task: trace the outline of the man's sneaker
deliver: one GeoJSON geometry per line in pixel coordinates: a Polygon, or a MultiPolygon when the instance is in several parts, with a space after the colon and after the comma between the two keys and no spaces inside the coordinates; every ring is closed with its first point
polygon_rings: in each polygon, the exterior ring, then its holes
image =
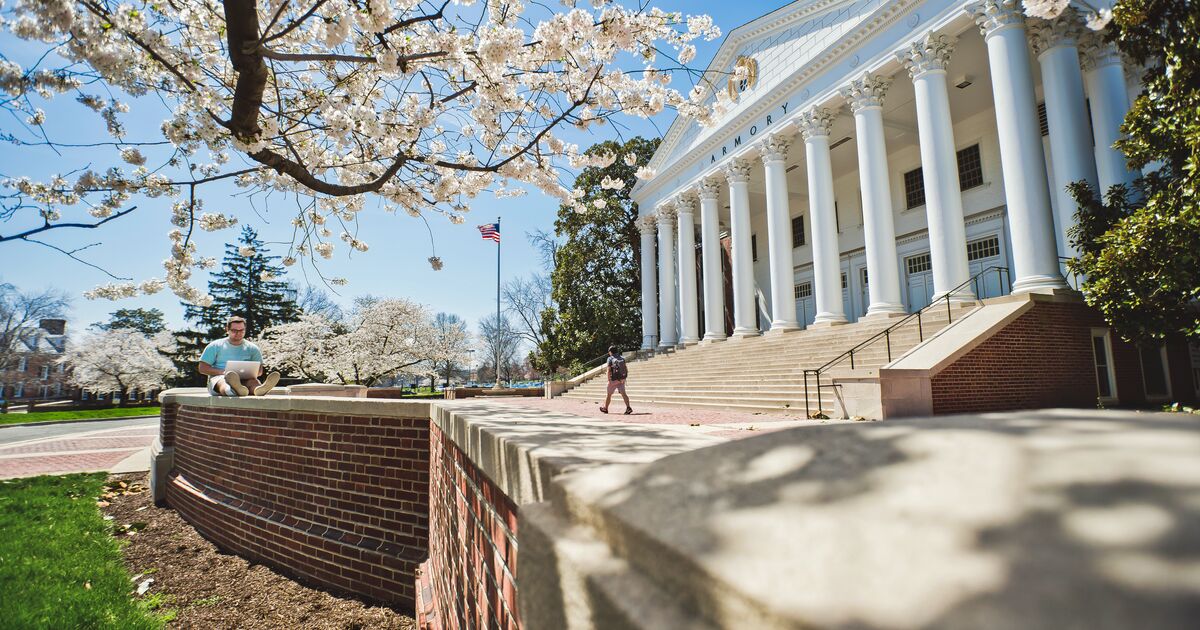
{"type": "Polygon", "coordinates": [[[276,371],[269,374],[262,383],[262,384],[255,388],[254,393],[255,396],[263,396],[273,389],[278,383],[280,379],[280,373],[276,371]]]}
{"type": "Polygon", "coordinates": [[[236,372],[230,371],[225,373],[225,383],[239,396],[245,396],[249,395],[249,389],[241,383],[239,375],[236,372]]]}

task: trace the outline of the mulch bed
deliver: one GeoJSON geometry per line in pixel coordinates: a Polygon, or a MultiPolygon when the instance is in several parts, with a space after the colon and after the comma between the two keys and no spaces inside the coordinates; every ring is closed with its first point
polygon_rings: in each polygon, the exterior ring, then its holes
{"type": "Polygon", "coordinates": [[[161,594],[165,601],[159,611],[174,610],[175,616],[168,628],[247,628],[392,629],[415,630],[415,620],[395,609],[368,604],[353,598],[337,596],[299,583],[267,567],[218,550],[214,544],[202,537],[172,509],[153,506],[145,472],[110,476],[110,492],[100,499],[101,511],[111,518],[115,536],[128,542],[123,551],[125,564],[133,579],[131,591],[148,578],[154,578],[143,598],[161,594]]]}

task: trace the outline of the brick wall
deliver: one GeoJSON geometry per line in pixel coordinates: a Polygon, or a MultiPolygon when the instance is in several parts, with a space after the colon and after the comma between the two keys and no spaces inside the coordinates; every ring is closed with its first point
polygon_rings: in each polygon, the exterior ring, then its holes
{"type": "Polygon", "coordinates": [[[508,630],[520,629],[515,582],[517,555],[516,539],[518,522],[516,505],[435,425],[430,426],[430,464],[429,559],[422,568],[422,605],[418,611],[418,627],[422,629],[455,630],[477,628],[493,628],[508,630]]]}
{"type": "MultiPolygon", "coordinates": [[[[1100,313],[1081,302],[1037,302],[1034,307],[932,378],[933,412],[941,414],[1052,407],[1096,407],[1098,395],[1091,335],[1092,328],[1108,328],[1100,313]]],[[[1110,338],[1119,407],[1147,406],[1138,348],[1111,333],[1110,338]]],[[[1190,376],[1186,344],[1173,342],[1167,344],[1173,400],[1192,402],[1195,396],[1187,380],[1190,376]]]]}
{"type": "Polygon", "coordinates": [[[162,443],[175,446],[175,470],[167,487],[167,502],[203,534],[225,549],[326,588],[409,609],[414,605],[414,577],[417,564],[426,557],[428,531],[429,417],[409,418],[349,416],[283,411],[181,405],[163,407],[162,443]]]}
{"type": "Polygon", "coordinates": [[[932,378],[933,411],[937,414],[1047,407],[1096,407],[1097,389],[1090,326],[1105,326],[1098,314],[1082,303],[1038,302],[1034,307],[932,378]]]}

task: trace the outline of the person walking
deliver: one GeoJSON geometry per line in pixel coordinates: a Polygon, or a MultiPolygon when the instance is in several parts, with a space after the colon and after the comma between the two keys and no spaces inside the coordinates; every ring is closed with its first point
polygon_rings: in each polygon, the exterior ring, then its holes
{"type": "Polygon", "coordinates": [[[606,362],[606,367],[608,379],[607,392],[605,402],[600,411],[607,414],[614,391],[619,392],[626,405],[625,416],[633,413],[625,388],[625,382],[628,375],[628,371],[626,362],[617,346],[609,346],[608,351],[609,355],[606,362]]]}

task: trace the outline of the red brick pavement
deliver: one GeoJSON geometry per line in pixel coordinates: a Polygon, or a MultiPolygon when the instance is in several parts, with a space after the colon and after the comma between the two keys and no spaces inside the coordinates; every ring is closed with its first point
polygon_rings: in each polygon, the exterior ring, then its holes
{"type": "Polygon", "coordinates": [[[157,427],[126,427],[118,429],[92,430],[50,438],[36,439],[0,446],[0,479],[51,474],[108,470],[128,457],[152,444],[157,433],[157,427]]]}
{"type": "Polygon", "coordinates": [[[830,420],[808,420],[799,415],[736,412],[676,407],[652,406],[634,404],[634,414],[626,415],[622,414],[624,407],[618,396],[614,401],[608,414],[600,413],[598,402],[563,398],[546,399],[540,398],[499,398],[489,400],[540,410],[565,413],[612,422],[650,424],[695,425],[696,430],[712,436],[730,439],[750,437],[762,432],[842,421],[830,420]]]}

